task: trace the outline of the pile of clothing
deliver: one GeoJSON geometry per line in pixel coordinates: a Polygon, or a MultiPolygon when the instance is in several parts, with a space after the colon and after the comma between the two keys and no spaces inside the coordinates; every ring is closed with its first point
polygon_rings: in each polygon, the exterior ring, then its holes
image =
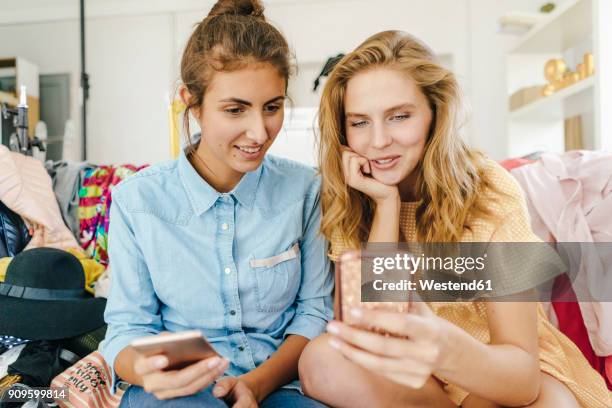
{"type": "MultiPolygon", "coordinates": [[[[10,151],[0,144],[0,311],[0,395],[9,388],[48,387],[53,378],[96,349],[106,332],[103,316],[110,277],[108,269],[107,238],[113,186],[146,166],[96,166],[85,163],[49,162],[44,165],[34,158],[10,151]]],[[[21,406],[0,401],[0,407],[21,406]]]]}
{"type": "Polygon", "coordinates": [[[549,317],[554,324],[577,345],[590,363],[605,378],[608,388],[612,391],[612,303],[610,299],[612,292],[612,276],[609,271],[612,260],[611,248],[612,239],[612,153],[599,151],[571,151],[561,154],[545,153],[523,158],[507,160],[501,163],[514,177],[524,191],[533,231],[544,241],[557,248],[564,246],[579,250],[573,254],[576,267],[572,273],[559,276],[555,282],[551,302],[547,305],[549,317]]]}
{"type": "MultiPolygon", "coordinates": [[[[81,250],[86,255],[85,259],[95,261],[95,265],[100,266],[102,273],[98,274],[99,268],[92,274],[87,273],[88,288],[99,297],[107,297],[109,286],[110,272],[108,268],[107,239],[109,224],[110,207],[112,202],[112,188],[126,178],[148,166],[123,165],[119,166],[97,166],[87,163],[75,163],[63,161],[58,162],[48,162],[44,165],[52,179],[54,193],[57,199],[64,222],[78,242],[81,250]],[[92,282],[96,282],[95,288],[92,282]]],[[[89,263],[89,268],[94,268],[93,264],[89,263]]]]}

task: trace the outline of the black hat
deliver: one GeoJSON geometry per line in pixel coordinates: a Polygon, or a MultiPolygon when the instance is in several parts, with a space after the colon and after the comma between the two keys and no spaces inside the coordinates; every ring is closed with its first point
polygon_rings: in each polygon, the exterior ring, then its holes
{"type": "Polygon", "coordinates": [[[85,277],[83,268],[80,262],[74,255],[62,250],[50,248],[36,248],[22,252],[14,257],[8,267],[4,282],[0,282],[0,335],[9,335],[30,340],[53,340],[76,336],[94,330],[104,324],[103,315],[106,303],[105,298],[94,298],[85,291],[85,277]]]}

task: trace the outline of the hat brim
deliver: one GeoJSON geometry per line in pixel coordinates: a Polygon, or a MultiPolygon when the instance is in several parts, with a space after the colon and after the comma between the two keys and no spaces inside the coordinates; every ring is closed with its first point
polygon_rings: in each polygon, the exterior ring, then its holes
{"type": "Polygon", "coordinates": [[[51,301],[23,299],[5,296],[0,296],[0,335],[9,335],[29,340],[57,340],[77,336],[96,329],[104,325],[104,311],[106,304],[106,298],[92,298],[69,300],[55,300],[51,301]]]}

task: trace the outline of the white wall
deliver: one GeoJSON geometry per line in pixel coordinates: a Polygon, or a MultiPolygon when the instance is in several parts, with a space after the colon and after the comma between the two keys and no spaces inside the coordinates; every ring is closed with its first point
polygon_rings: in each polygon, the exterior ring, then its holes
{"type": "Polygon", "coordinates": [[[94,19],[89,25],[89,37],[87,45],[90,55],[88,62],[91,84],[88,125],[88,159],[96,163],[151,163],[169,158],[169,137],[166,96],[171,84],[172,58],[172,21],[170,15],[162,15],[134,16],[94,19]]]}
{"type": "MultiPolygon", "coordinates": [[[[266,13],[267,18],[281,30],[296,53],[299,69],[299,76],[290,89],[293,98],[298,106],[311,105],[317,101],[319,96],[310,92],[314,80],[327,58],[352,49],[371,35],[379,31],[393,29],[405,30],[425,40],[439,54],[453,54],[456,69],[462,79],[466,74],[467,64],[466,45],[468,41],[466,0],[431,0],[426,2],[421,0],[380,0],[375,2],[368,0],[346,0],[342,1],[327,1],[281,2],[269,4],[266,13]]],[[[177,14],[176,37],[177,50],[181,50],[191,31],[192,26],[206,15],[206,11],[192,11],[177,14]]]]}
{"type": "MultiPolygon", "coordinates": [[[[468,135],[469,142],[499,159],[505,156],[506,129],[504,117],[506,100],[504,47],[509,40],[497,34],[497,18],[507,9],[532,6],[534,0],[386,0],[375,1],[355,0],[268,0],[266,15],[287,37],[302,67],[302,74],[289,89],[297,105],[312,105],[319,96],[309,92],[315,73],[329,56],[349,50],[375,32],[388,29],[401,29],[413,33],[428,43],[435,51],[452,59],[454,68],[472,103],[473,116],[468,135]]],[[[91,93],[88,118],[88,160],[97,163],[153,163],[167,158],[169,150],[167,115],[164,101],[167,94],[175,89],[180,57],[184,44],[195,24],[208,12],[213,1],[105,0],[93,0],[87,3],[87,69],[91,78],[91,93]]],[[[0,56],[20,55],[37,64],[41,73],[71,72],[73,103],[71,111],[76,124],[80,129],[78,17],[76,2],[66,0],[28,1],[30,9],[21,9],[14,5],[0,13],[0,37],[12,40],[0,42],[0,56]]]]}
{"type": "Polygon", "coordinates": [[[498,33],[498,18],[505,12],[509,10],[526,10],[533,11],[534,0],[468,0],[469,19],[470,35],[468,47],[469,61],[469,83],[467,89],[471,101],[472,109],[471,120],[469,128],[471,144],[497,160],[505,159],[509,154],[508,150],[506,113],[508,104],[506,66],[506,51],[516,38],[498,33]]]}

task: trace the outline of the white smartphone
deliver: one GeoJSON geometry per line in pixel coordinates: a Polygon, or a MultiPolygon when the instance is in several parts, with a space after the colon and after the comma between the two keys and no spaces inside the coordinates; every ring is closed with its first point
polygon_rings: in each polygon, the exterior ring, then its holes
{"type": "Polygon", "coordinates": [[[208,341],[204,337],[200,331],[196,330],[178,332],[160,336],[149,336],[133,340],[130,344],[134,349],[146,356],[160,355],[164,355],[168,358],[169,363],[165,370],[175,370],[180,369],[202,360],[219,355],[208,341]]]}

